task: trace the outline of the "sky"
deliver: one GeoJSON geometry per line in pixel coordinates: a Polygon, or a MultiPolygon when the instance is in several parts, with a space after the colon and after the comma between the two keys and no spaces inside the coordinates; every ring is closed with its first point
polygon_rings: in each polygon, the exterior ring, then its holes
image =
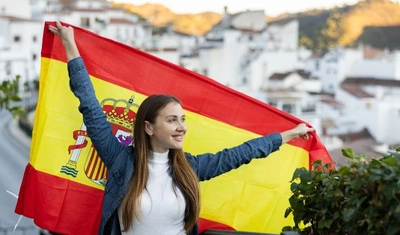
{"type": "Polygon", "coordinates": [[[167,7],[172,11],[179,14],[190,13],[198,13],[208,11],[210,11],[221,14],[223,13],[224,6],[227,6],[230,14],[248,10],[264,10],[265,14],[269,16],[276,16],[286,12],[293,13],[311,9],[315,9],[330,8],[336,6],[341,6],[345,4],[351,5],[356,3],[360,0],[279,0],[275,1],[269,0],[113,0],[116,2],[121,2],[130,3],[136,5],[141,5],[147,3],[158,3],[167,7]]]}

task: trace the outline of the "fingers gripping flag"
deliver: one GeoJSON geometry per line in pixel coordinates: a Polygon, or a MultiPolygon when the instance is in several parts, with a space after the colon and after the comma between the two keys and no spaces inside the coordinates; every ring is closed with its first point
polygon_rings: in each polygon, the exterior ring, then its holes
{"type": "MultiPolygon", "coordinates": [[[[212,152],[235,146],[255,137],[293,128],[302,121],[270,106],[224,86],[208,78],[133,48],[99,36],[81,28],[75,27],[75,36],[78,47],[87,67],[96,91],[96,95],[116,135],[123,144],[131,144],[132,125],[139,105],[147,96],[157,93],[171,94],[180,98],[187,118],[188,133],[185,138],[184,150],[193,154],[212,152]]],[[[62,234],[96,234],[100,220],[104,186],[107,176],[107,169],[99,158],[87,135],[85,126],[78,110],[78,101],[70,91],[65,52],[60,39],[47,30],[50,23],[46,21],[43,37],[39,96],[33,132],[30,160],[26,168],[16,208],[17,213],[34,219],[35,223],[42,228],[62,234]]],[[[295,169],[299,167],[309,167],[314,160],[321,159],[325,162],[331,162],[329,155],[317,136],[313,132],[313,138],[306,140],[298,138],[286,144],[267,158],[254,160],[249,164],[205,182],[200,182],[202,202],[200,225],[200,232],[210,228],[220,228],[233,230],[278,233],[285,226],[293,223],[291,218],[285,219],[284,212],[289,205],[288,200],[291,194],[289,182],[295,169]]]]}

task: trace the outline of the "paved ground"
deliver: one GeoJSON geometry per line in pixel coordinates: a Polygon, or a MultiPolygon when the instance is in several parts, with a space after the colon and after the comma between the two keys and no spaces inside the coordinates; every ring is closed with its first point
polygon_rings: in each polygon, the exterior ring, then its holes
{"type": "MultiPolygon", "coordinates": [[[[0,167],[0,234],[9,235],[13,234],[14,227],[20,216],[14,213],[14,211],[17,199],[13,195],[8,192],[18,195],[20,186],[25,168],[29,160],[29,154],[31,138],[21,131],[16,120],[12,118],[8,111],[2,110],[0,116],[0,167]]],[[[39,234],[39,228],[35,226],[32,220],[27,218],[23,217],[14,234],[21,235],[19,234],[34,235],[39,234]]]]}

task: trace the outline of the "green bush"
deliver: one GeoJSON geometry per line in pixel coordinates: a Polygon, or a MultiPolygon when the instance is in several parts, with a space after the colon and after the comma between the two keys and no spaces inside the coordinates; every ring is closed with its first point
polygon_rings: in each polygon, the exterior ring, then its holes
{"type": "Polygon", "coordinates": [[[14,118],[24,113],[24,111],[20,105],[17,103],[21,102],[21,98],[18,95],[18,86],[20,77],[18,76],[13,80],[4,80],[0,85],[0,110],[5,109],[9,111],[14,117],[14,118]]]}
{"type": "Polygon", "coordinates": [[[294,230],[303,234],[370,234],[383,234],[392,235],[400,233],[400,149],[391,152],[379,159],[372,159],[368,162],[364,155],[356,155],[352,149],[345,149],[341,151],[344,156],[351,158],[350,162],[336,170],[332,170],[329,164],[323,164],[319,161],[315,162],[311,171],[301,167],[295,171],[291,184],[291,190],[294,194],[289,198],[290,206],[286,211],[285,216],[293,214],[295,226],[282,228],[286,230],[294,230]]]}

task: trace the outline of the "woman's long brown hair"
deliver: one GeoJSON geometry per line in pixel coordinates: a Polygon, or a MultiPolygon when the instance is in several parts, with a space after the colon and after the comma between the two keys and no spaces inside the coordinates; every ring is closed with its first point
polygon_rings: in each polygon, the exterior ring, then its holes
{"type": "MultiPolygon", "coordinates": [[[[140,213],[141,197],[142,193],[145,189],[148,176],[148,169],[147,162],[149,154],[152,149],[151,145],[150,138],[145,131],[145,120],[154,124],[158,115],[163,108],[172,102],[182,104],[176,97],[168,95],[153,95],[145,99],[139,108],[135,119],[134,128],[134,138],[136,158],[134,173],[127,193],[122,203],[122,213],[123,231],[127,231],[132,225],[134,216],[139,220],[141,216],[140,213]]],[[[200,197],[198,180],[196,175],[189,163],[182,149],[170,149],[169,154],[170,163],[172,168],[173,176],[173,181],[177,187],[181,190],[186,202],[186,206],[184,218],[185,224],[184,229],[188,232],[195,224],[199,218],[200,208],[200,197]]]]}

